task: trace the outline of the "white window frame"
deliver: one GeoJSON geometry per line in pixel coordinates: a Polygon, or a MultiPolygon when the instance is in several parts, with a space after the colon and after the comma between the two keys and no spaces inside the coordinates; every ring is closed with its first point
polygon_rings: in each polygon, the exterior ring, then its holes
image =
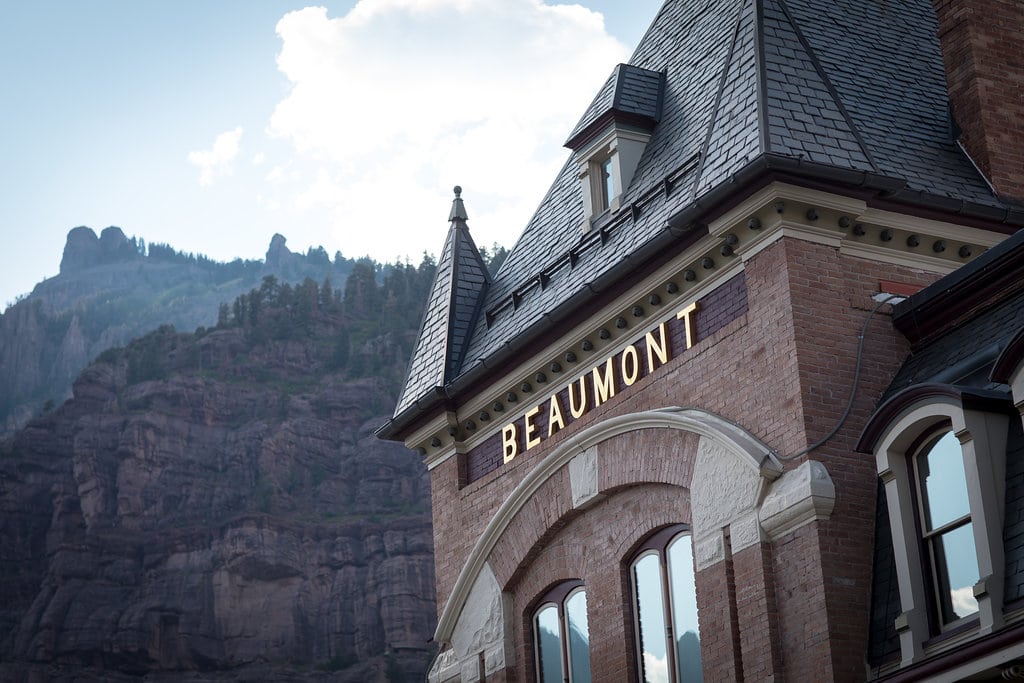
{"type": "Polygon", "coordinates": [[[1005,500],[1005,468],[1008,415],[965,407],[961,401],[951,396],[934,395],[921,398],[905,407],[885,428],[876,442],[875,454],[877,471],[885,486],[902,611],[896,623],[900,641],[902,666],[907,666],[933,653],[924,646],[936,633],[928,611],[930,584],[925,582],[927,558],[922,557],[922,546],[912,492],[916,484],[916,470],[908,460],[916,455],[922,436],[948,423],[961,446],[980,579],[973,589],[978,605],[978,635],[989,634],[1003,625],[1003,602],[1005,563],[1002,535],[1005,500]]]}
{"type": "Polygon", "coordinates": [[[617,174],[613,157],[610,153],[608,156],[596,159],[591,162],[592,183],[591,184],[595,209],[595,213],[599,215],[611,209],[614,201],[620,193],[616,187],[617,174]]]}
{"type": "MultiPolygon", "coordinates": [[[[924,432],[921,444],[914,449],[909,459],[912,463],[912,475],[915,485],[916,509],[921,547],[924,554],[922,572],[930,577],[926,583],[930,586],[935,613],[931,614],[933,628],[944,632],[955,629],[962,624],[969,623],[977,618],[977,611],[963,617],[953,618],[944,613],[945,592],[952,587],[945,584],[941,575],[946,574],[948,579],[948,568],[937,550],[945,544],[945,537],[966,525],[973,525],[969,504],[966,514],[930,529],[927,511],[933,503],[927,490],[922,472],[922,463],[938,445],[941,440],[950,435],[956,441],[956,436],[948,426],[944,425],[929,432],[924,432]]],[[[975,557],[975,569],[977,569],[977,550],[971,545],[971,551],[975,557]]],[[[963,493],[967,494],[966,473],[963,484],[963,493]]]]}
{"type": "Polygon", "coordinates": [[[615,214],[621,207],[623,194],[629,187],[643,152],[651,136],[649,132],[643,132],[614,124],[593,142],[577,152],[576,159],[585,214],[584,231],[589,230],[595,220],[607,214],[615,214]],[[606,186],[601,169],[608,162],[612,188],[611,195],[605,198],[606,186]]]}

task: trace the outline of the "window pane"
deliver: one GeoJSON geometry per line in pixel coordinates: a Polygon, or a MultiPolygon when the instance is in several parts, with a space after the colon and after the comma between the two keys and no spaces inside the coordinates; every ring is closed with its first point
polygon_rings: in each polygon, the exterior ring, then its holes
{"type": "Polygon", "coordinates": [[[611,200],[615,197],[612,170],[612,162],[610,158],[601,164],[602,180],[604,185],[603,190],[603,204],[602,209],[609,208],[611,200]]]}
{"type": "Polygon", "coordinates": [[[591,679],[589,652],[589,635],[585,591],[579,590],[570,596],[566,602],[567,628],[571,674],[570,678],[573,683],[590,683],[591,679]]]}
{"type": "Polygon", "coordinates": [[[924,495],[925,522],[929,531],[937,528],[969,514],[969,507],[961,446],[958,440],[952,432],[947,432],[926,453],[919,457],[918,463],[924,495]]]}
{"type": "Polygon", "coordinates": [[[979,578],[972,523],[968,523],[950,531],[945,532],[934,539],[934,547],[937,577],[943,613],[943,619],[945,623],[974,614],[978,611],[978,605],[973,593],[973,587],[979,578]]]}
{"type": "Polygon", "coordinates": [[[540,678],[541,682],[556,683],[562,681],[562,656],[561,639],[559,630],[558,609],[553,605],[548,605],[538,612],[535,621],[535,629],[537,636],[537,644],[540,678]]]}
{"type": "Polygon", "coordinates": [[[636,606],[640,640],[642,680],[648,683],[666,683],[670,680],[666,644],[666,629],[664,609],[664,593],[659,562],[656,555],[650,553],[634,563],[634,575],[636,606]]]}
{"type": "Polygon", "coordinates": [[[688,536],[679,536],[668,546],[668,568],[676,643],[677,665],[681,681],[685,683],[701,682],[703,681],[694,571],[693,567],[692,538],[688,536]]]}

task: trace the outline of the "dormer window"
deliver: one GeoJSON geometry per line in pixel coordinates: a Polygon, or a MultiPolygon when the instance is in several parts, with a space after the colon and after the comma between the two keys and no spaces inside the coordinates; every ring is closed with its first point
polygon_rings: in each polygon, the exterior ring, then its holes
{"type": "Polygon", "coordinates": [[[899,636],[902,664],[906,667],[921,659],[933,644],[930,639],[952,629],[967,629],[978,635],[987,635],[1003,625],[1006,562],[1003,543],[1002,502],[1006,493],[1006,466],[1010,397],[999,391],[938,384],[919,384],[902,390],[880,406],[863,432],[858,451],[874,453],[879,476],[884,483],[892,537],[901,611],[894,625],[899,636]]]}
{"type": "Polygon", "coordinates": [[[579,169],[580,184],[585,216],[584,229],[589,229],[595,220],[609,212],[614,213],[620,208],[623,193],[628,189],[643,152],[661,115],[665,74],[629,65],[619,64],[570,136],[566,146],[574,150],[579,169]]]}

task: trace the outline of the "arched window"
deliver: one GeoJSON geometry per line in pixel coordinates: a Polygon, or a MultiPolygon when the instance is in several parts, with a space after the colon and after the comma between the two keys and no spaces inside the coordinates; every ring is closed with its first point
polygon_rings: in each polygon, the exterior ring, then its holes
{"type": "Polygon", "coordinates": [[[581,581],[569,581],[557,585],[542,597],[533,618],[534,641],[536,657],[536,679],[541,683],[556,683],[566,681],[573,683],[591,683],[591,678],[587,608],[585,591],[581,581]]]}
{"type": "Polygon", "coordinates": [[[1013,406],[1004,392],[939,384],[912,385],[893,396],[877,409],[863,432],[858,451],[874,453],[879,476],[884,484],[892,536],[892,551],[897,573],[901,613],[895,622],[904,666],[924,658],[931,638],[951,629],[960,630],[968,637],[983,636],[1002,626],[1007,562],[1003,544],[1002,502],[1006,499],[1006,462],[1009,419],[1013,406]]]}
{"type": "Polygon", "coordinates": [[[642,545],[630,563],[636,646],[638,658],[639,680],[643,683],[661,683],[671,681],[690,683],[703,681],[699,628],[696,602],[695,579],[692,539],[687,526],[677,525],[656,533],[642,545]]]}
{"type": "Polygon", "coordinates": [[[927,439],[914,458],[919,499],[919,511],[923,548],[930,569],[933,594],[937,606],[936,615],[942,627],[978,612],[978,603],[973,591],[979,577],[977,555],[961,446],[959,441],[950,429],[945,429],[927,439]]]}

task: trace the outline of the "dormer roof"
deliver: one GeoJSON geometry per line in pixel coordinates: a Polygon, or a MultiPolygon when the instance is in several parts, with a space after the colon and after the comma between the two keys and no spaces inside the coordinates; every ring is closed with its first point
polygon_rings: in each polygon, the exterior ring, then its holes
{"type": "MultiPolygon", "coordinates": [[[[597,230],[580,232],[585,217],[577,162],[569,158],[484,295],[457,365],[445,364],[446,397],[454,397],[592,301],[595,294],[631,276],[637,265],[699,236],[710,207],[726,205],[773,179],[849,193],[924,213],[953,215],[1006,224],[1007,234],[1024,222],[1024,211],[999,199],[953,139],[935,13],[930,0],[873,3],[863,0],[667,0],[627,65],[618,67],[569,136],[570,146],[583,144],[604,117],[659,110],[636,170],[621,196],[621,209],[597,230]],[[633,84],[650,84],[661,78],[660,97],[633,84]]],[[[404,396],[393,419],[381,432],[394,437],[420,417],[404,396]]],[[[423,395],[424,384],[417,381],[405,391],[423,395]]]]}
{"type": "Polygon", "coordinates": [[[664,74],[628,64],[618,64],[565,143],[566,148],[577,150],[610,126],[615,123],[635,126],[643,130],[651,131],[661,118],[664,90],[664,74]]]}

